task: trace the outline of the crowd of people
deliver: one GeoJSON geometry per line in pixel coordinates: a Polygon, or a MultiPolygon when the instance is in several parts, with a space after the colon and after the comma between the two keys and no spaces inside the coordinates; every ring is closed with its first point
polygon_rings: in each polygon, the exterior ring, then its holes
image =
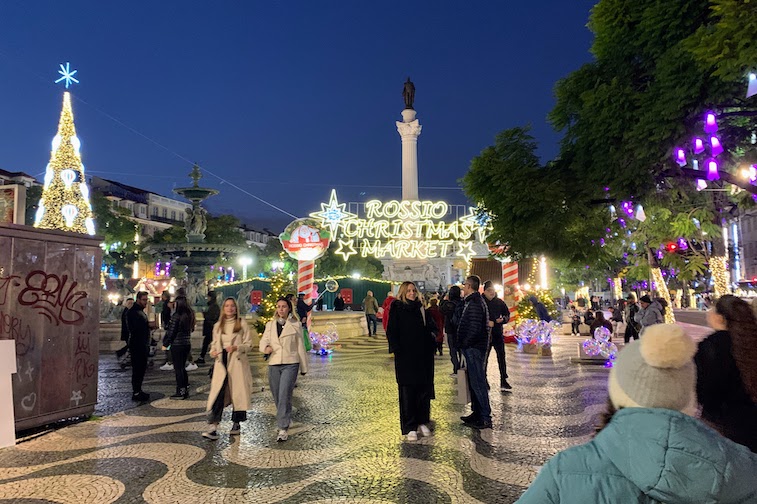
{"type": "MultiPolygon", "coordinates": [[[[757,473],[757,311],[739,297],[726,295],[715,301],[706,318],[714,332],[697,345],[679,325],[664,324],[665,306],[649,296],[629,295],[607,311],[570,306],[571,325],[588,324],[592,335],[601,326],[617,338],[623,325],[625,342],[608,377],[608,407],[595,437],[588,443],[565,450],[547,462],[520,502],[590,502],[600,485],[605,498],[630,499],[636,502],[749,502],[757,497],[753,475],[757,473]]],[[[462,423],[476,430],[493,428],[487,367],[492,348],[496,354],[502,392],[509,391],[503,328],[511,314],[489,281],[483,285],[477,276],[468,276],[461,287],[453,285],[445,295],[426,299],[413,282],[402,282],[395,297],[389,294],[381,307],[370,291],[363,302],[372,309],[366,315],[370,336],[376,337],[378,315],[384,325],[389,351],[393,357],[398,392],[400,433],[410,442],[432,435],[431,401],[435,399],[435,353],[441,354],[446,340],[453,374],[466,381],[470,399],[470,414],[461,416],[462,423]]],[[[208,428],[201,434],[210,440],[218,439],[218,426],[225,406],[233,406],[231,435],[238,434],[250,407],[252,380],[248,354],[252,347],[250,332],[233,297],[225,299],[213,323],[215,295],[209,296],[210,323],[203,325],[202,359],[213,358],[211,387],[207,402],[208,428]]],[[[277,441],[287,441],[292,415],[292,396],[298,375],[308,373],[308,363],[301,324],[312,305],[293,307],[292,299],[282,298],[277,301],[275,317],[266,325],[258,347],[267,360],[268,381],[276,408],[277,441]]],[[[195,326],[195,316],[182,291],[161,314],[164,347],[172,357],[176,379],[176,400],[190,396],[185,363],[190,359],[189,337],[195,326]]],[[[122,316],[122,337],[127,345],[116,353],[131,354],[133,399],[139,401],[150,399],[142,389],[152,333],[145,310],[149,295],[140,291],[122,316]]]]}

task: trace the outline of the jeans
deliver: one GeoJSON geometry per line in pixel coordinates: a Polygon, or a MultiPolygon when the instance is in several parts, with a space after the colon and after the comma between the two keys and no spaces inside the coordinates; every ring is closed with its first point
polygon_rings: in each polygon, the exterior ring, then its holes
{"type": "Polygon", "coordinates": [[[147,367],[148,357],[148,346],[136,345],[130,345],[129,348],[131,354],[132,376],[132,383],[133,393],[136,394],[142,391],[142,385],[147,367]]]}
{"type": "Polygon", "coordinates": [[[580,336],[580,322],[574,321],[572,321],[571,324],[571,328],[572,334],[579,334],[580,336]]]}
{"type": "Polygon", "coordinates": [[[375,314],[366,314],[367,326],[368,326],[369,336],[372,335],[370,334],[376,335],[377,325],[377,318],[375,314]],[[371,333],[371,322],[373,326],[373,330],[371,333]]]}
{"type": "Polygon", "coordinates": [[[417,431],[419,425],[429,424],[430,419],[430,407],[433,385],[424,384],[422,385],[407,385],[403,386],[398,384],[400,415],[400,421],[402,434],[405,435],[412,431],[417,431]]]}
{"type": "Polygon", "coordinates": [[[468,375],[468,381],[471,398],[471,406],[474,415],[485,422],[491,422],[491,410],[484,367],[484,355],[479,349],[473,348],[466,348],[461,351],[465,358],[468,375]]]}
{"type": "Polygon", "coordinates": [[[190,345],[175,345],[171,345],[170,351],[173,359],[177,390],[188,388],[188,375],[183,363],[185,363],[190,351],[190,345]]]}
{"type": "Polygon", "coordinates": [[[276,416],[278,429],[287,430],[291,422],[292,396],[299,369],[299,363],[294,364],[268,365],[269,384],[277,410],[276,416]]]}
{"type": "Polygon", "coordinates": [[[460,368],[460,351],[455,345],[455,337],[448,334],[447,339],[451,361],[453,365],[453,373],[457,373],[460,368]]]}
{"type": "Polygon", "coordinates": [[[212,332],[209,333],[204,335],[201,349],[200,358],[204,359],[207,353],[209,346],[212,341],[212,332]]]}

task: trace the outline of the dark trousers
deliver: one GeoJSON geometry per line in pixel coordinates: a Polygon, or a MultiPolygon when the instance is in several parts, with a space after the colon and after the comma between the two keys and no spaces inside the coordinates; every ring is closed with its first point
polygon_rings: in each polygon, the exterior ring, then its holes
{"type": "Polygon", "coordinates": [[[571,326],[572,334],[580,334],[580,321],[572,321],[571,326]]]}
{"type": "Polygon", "coordinates": [[[451,361],[453,365],[453,373],[457,373],[460,368],[460,362],[461,352],[455,345],[455,340],[454,336],[450,336],[448,333],[447,337],[447,341],[449,349],[450,357],[451,361]]]}
{"type": "Polygon", "coordinates": [[[418,385],[398,385],[399,393],[400,421],[402,434],[405,435],[412,431],[417,431],[419,425],[428,424],[430,420],[430,405],[433,385],[428,384],[418,385]]]}
{"type": "Polygon", "coordinates": [[[466,348],[462,351],[465,358],[466,366],[468,374],[468,384],[471,397],[471,406],[474,414],[483,421],[487,422],[491,422],[491,410],[484,367],[484,355],[481,350],[474,348],[466,348]]]}
{"type": "Polygon", "coordinates": [[[629,342],[632,337],[635,341],[639,339],[639,333],[631,323],[627,323],[624,335],[624,341],[627,345],[629,342]]]}
{"type": "Polygon", "coordinates": [[[212,332],[207,334],[203,335],[203,339],[201,353],[199,358],[204,359],[207,353],[210,344],[212,340],[212,332]]]}
{"type": "Polygon", "coordinates": [[[439,353],[439,355],[443,355],[443,342],[437,342],[436,345],[436,351],[440,352],[439,353]]]}
{"type": "Polygon", "coordinates": [[[142,385],[147,367],[149,350],[147,345],[130,345],[129,350],[131,354],[132,376],[132,385],[133,393],[136,394],[142,391],[142,385]]]}
{"type": "Polygon", "coordinates": [[[494,349],[496,353],[500,375],[500,384],[503,384],[508,377],[506,370],[506,356],[504,343],[504,339],[497,341],[493,339],[490,343],[487,353],[486,358],[487,368],[488,366],[489,356],[492,349],[494,349]]]}
{"type": "Polygon", "coordinates": [[[374,335],[376,334],[377,326],[377,318],[375,314],[366,314],[366,318],[368,327],[369,335],[373,334],[374,335]],[[371,333],[371,323],[373,326],[373,330],[371,333]]]}
{"type": "MultiPolygon", "coordinates": [[[[218,424],[221,420],[224,407],[225,397],[228,385],[228,374],[211,408],[211,410],[208,414],[208,424],[218,424]]],[[[232,414],[232,422],[237,423],[242,422],[247,420],[247,411],[238,411],[234,410],[232,414]]],[[[223,350],[223,363],[225,367],[227,364],[227,354],[226,350],[223,350]]]]}
{"type": "Polygon", "coordinates": [[[183,363],[185,363],[190,351],[190,345],[171,345],[170,351],[173,358],[177,389],[184,389],[188,387],[188,375],[183,363]]]}

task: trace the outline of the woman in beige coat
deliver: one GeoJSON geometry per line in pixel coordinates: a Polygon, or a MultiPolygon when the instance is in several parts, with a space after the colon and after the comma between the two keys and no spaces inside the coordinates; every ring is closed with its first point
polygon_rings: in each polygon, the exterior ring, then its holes
{"type": "Polygon", "coordinates": [[[240,422],[246,421],[251,398],[252,380],[248,355],[252,343],[248,325],[239,313],[238,306],[234,297],[225,298],[222,308],[222,315],[213,328],[212,339],[210,347],[210,356],[215,359],[212,380],[207,405],[209,427],[201,436],[213,440],[218,439],[217,427],[221,419],[223,410],[229,404],[233,405],[231,436],[240,434],[240,422]]]}
{"type": "Polygon", "coordinates": [[[298,372],[303,375],[308,371],[308,361],[304,345],[302,328],[299,322],[293,317],[291,302],[284,298],[279,298],[276,305],[275,318],[267,323],[259,347],[260,351],[267,355],[269,383],[277,410],[277,420],[278,432],[277,441],[282,442],[288,439],[288,429],[291,421],[292,396],[298,372]]]}

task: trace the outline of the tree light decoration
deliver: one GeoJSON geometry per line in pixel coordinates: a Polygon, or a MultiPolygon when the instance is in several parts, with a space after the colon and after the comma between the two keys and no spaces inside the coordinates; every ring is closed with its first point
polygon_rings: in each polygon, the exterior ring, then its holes
{"type": "Polygon", "coordinates": [[[583,342],[582,346],[585,353],[590,356],[600,356],[603,358],[607,359],[606,367],[612,367],[612,363],[616,358],[618,350],[617,346],[611,342],[611,333],[606,327],[599,327],[595,330],[593,338],[588,339],[583,342]]]}
{"type": "Polygon", "coordinates": [[[730,292],[729,285],[729,276],[727,266],[727,261],[725,256],[713,256],[710,260],[709,264],[714,282],[714,289],[713,289],[715,298],[718,298],[730,292]]]}
{"type": "Polygon", "coordinates": [[[697,185],[696,187],[699,192],[707,187],[707,183],[702,179],[697,179],[696,183],[697,185]]]}
{"type": "Polygon", "coordinates": [[[550,347],[552,342],[552,336],[563,327],[561,323],[555,320],[549,322],[532,319],[525,319],[516,327],[516,338],[521,345],[535,345],[538,347],[550,347]]]}
{"type": "Polygon", "coordinates": [[[56,84],[63,81],[67,90],[73,82],[74,83],[78,84],[79,82],[74,76],[79,70],[70,70],[70,63],[66,61],[65,68],[63,64],[60,64],[60,70],[57,72],[62,76],[55,81],[56,84]]]}
{"type": "Polygon", "coordinates": [[[662,275],[661,269],[658,267],[656,268],[651,268],[651,274],[653,286],[657,290],[659,295],[667,304],[664,317],[667,324],[672,324],[676,322],[675,318],[672,307],[673,307],[669,291],[662,275]]]}
{"type": "Polygon", "coordinates": [[[704,127],[704,131],[709,134],[714,133],[718,131],[718,127],[715,113],[711,111],[707,111],[705,115],[704,127]]]}
{"type": "Polygon", "coordinates": [[[716,136],[712,136],[710,140],[711,146],[711,152],[713,157],[718,155],[722,153],[724,149],[723,148],[719,140],[716,136]]]}
{"type": "Polygon", "coordinates": [[[717,161],[713,159],[709,159],[707,162],[707,180],[714,181],[720,179],[720,175],[718,169],[717,161]]]}
{"type": "Polygon", "coordinates": [[[757,94],[757,74],[751,72],[748,77],[748,84],[746,98],[749,98],[757,94]]]}
{"type": "Polygon", "coordinates": [[[46,229],[56,229],[94,235],[95,229],[88,189],[85,182],[84,170],[79,149],[80,143],[76,136],[70,93],[65,91],[57,135],[58,141],[53,143],[58,147],[52,151],[44,179],[45,183],[35,221],[35,227],[46,229]],[[77,179],[80,183],[76,184],[77,179]]]}
{"type": "Polygon", "coordinates": [[[677,164],[682,167],[686,165],[687,163],[685,150],[677,147],[675,156],[677,164]]]}
{"type": "Polygon", "coordinates": [[[694,144],[693,150],[695,154],[699,154],[703,152],[704,152],[705,148],[702,139],[696,137],[693,141],[693,146],[694,144]]]}

